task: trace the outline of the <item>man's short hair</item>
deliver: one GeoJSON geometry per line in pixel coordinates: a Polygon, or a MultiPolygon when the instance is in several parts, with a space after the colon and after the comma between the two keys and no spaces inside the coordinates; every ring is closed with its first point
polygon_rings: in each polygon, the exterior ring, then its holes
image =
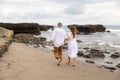
{"type": "Polygon", "coordinates": [[[58,26],[63,24],[60,22],[59,21],[58,26]]]}

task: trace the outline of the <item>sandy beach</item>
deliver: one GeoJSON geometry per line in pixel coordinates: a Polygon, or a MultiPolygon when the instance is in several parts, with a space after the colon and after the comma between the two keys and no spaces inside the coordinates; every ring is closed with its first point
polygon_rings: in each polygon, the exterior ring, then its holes
{"type": "Polygon", "coordinates": [[[39,47],[41,48],[35,48],[32,46],[26,46],[25,44],[17,43],[12,43],[10,47],[9,46],[9,51],[4,54],[2,58],[0,58],[0,80],[49,80],[47,79],[52,80],[118,80],[120,79],[119,75],[120,73],[111,72],[108,70],[103,68],[99,68],[98,65],[95,65],[82,62],[78,61],[76,67],[73,67],[65,64],[67,58],[64,54],[63,57],[63,61],[62,65],[58,66],[56,65],[56,61],[54,58],[52,51],[49,50],[45,48],[39,47]]]}

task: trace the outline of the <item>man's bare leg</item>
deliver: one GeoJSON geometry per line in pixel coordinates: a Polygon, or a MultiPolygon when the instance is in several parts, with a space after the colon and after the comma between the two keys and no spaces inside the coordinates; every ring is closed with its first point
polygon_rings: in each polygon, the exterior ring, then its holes
{"type": "Polygon", "coordinates": [[[58,54],[59,56],[58,64],[59,66],[62,61],[62,56],[63,46],[59,47],[59,51],[58,49],[59,52],[58,54]]]}
{"type": "Polygon", "coordinates": [[[58,54],[58,48],[56,47],[54,47],[54,55],[57,60],[59,59],[59,54],[58,56],[59,52],[58,54]]]}

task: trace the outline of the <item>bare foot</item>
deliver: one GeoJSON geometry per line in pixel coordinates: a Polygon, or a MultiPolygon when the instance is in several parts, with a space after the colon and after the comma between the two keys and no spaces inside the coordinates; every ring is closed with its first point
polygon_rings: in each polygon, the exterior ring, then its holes
{"type": "Polygon", "coordinates": [[[59,66],[62,60],[60,59],[58,59],[58,64],[57,65],[59,66]]]}
{"type": "Polygon", "coordinates": [[[75,67],[77,65],[74,64],[71,66],[75,67]]]}
{"type": "Polygon", "coordinates": [[[56,64],[59,66],[60,66],[60,63],[56,64]]]}
{"type": "Polygon", "coordinates": [[[65,63],[68,65],[70,65],[70,63],[68,62],[65,63]]]}

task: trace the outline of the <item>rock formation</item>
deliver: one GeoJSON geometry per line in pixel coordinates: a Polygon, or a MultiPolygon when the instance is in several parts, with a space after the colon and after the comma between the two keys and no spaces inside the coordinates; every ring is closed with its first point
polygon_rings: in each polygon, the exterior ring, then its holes
{"type": "Polygon", "coordinates": [[[13,36],[13,34],[14,36],[13,31],[0,27],[0,56],[1,58],[3,54],[7,51],[8,51],[8,48],[12,41],[13,36]]]}
{"type": "Polygon", "coordinates": [[[39,33],[40,29],[39,31],[39,24],[35,23],[0,23],[0,26],[11,30],[15,30],[14,31],[15,34],[24,33],[31,33],[36,34],[34,33],[39,33]]]}
{"type": "Polygon", "coordinates": [[[15,33],[11,30],[10,30],[0,27],[0,37],[5,37],[12,38],[13,37],[13,33],[15,33]]]}
{"type": "Polygon", "coordinates": [[[77,28],[78,32],[79,33],[88,34],[98,32],[105,32],[106,28],[102,25],[78,25],[74,24],[72,25],[68,25],[68,27],[75,26],[77,28]]]}
{"type": "Polygon", "coordinates": [[[42,46],[46,44],[48,42],[46,41],[47,39],[43,37],[34,37],[38,35],[26,34],[16,34],[13,40],[15,42],[19,43],[32,44],[36,44],[39,48],[39,44],[43,45],[42,46]]]}
{"type": "Polygon", "coordinates": [[[118,52],[116,52],[109,57],[114,58],[119,58],[120,57],[120,53],[118,52]]]}
{"type": "Polygon", "coordinates": [[[47,31],[51,28],[52,29],[54,29],[54,26],[48,25],[39,25],[39,29],[42,31],[47,31]]]}
{"type": "Polygon", "coordinates": [[[31,33],[32,34],[40,34],[40,31],[46,31],[50,29],[50,28],[54,29],[54,26],[44,25],[40,25],[36,23],[0,23],[0,26],[11,30],[14,30],[14,33],[17,34],[26,33],[27,34],[31,33]]]}

